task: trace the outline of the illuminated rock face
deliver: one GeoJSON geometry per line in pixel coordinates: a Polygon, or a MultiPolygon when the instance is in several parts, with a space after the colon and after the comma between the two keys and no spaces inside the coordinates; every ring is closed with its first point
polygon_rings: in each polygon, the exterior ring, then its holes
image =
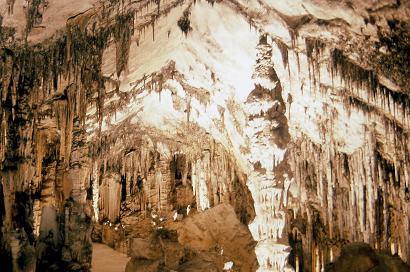
{"type": "Polygon", "coordinates": [[[290,248],[286,240],[286,234],[284,233],[286,208],[285,184],[288,180],[288,168],[284,156],[290,139],[287,122],[285,115],[286,110],[282,97],[282,87],[275,71],[272,59],[272,47],[267,40],[267,35],[262,35],[257,48],[258,52],[254,76],[255,88],[249,95],[246,104],[248,112],[248,125],[246,130],[250,140],[248,161],[253,165],[253,170],[248,177],[248,185],[253,197],[256,215],[249,227],[254,238],[258,243],[256,247],[256,253],[260,267],[258,271],[284,271],[285,269],[290,248]]]}
{"type": "MultiPolygon", "coordinates": [[[[330,51],[325,46],[324,51],[317,50],[313,66],[321,72],[312,74],[319,75],[315,84],[307,90],[307,96],[316,96],[318,101],[322,101],[323,109],[313,109],[327,112],[316,125],[320,137],[318,141],[304,133],[294,139],[289,153],[289,161],[298,189],[292,201],[295,205],[291,213],[295,219],[294,226],[305,221],[308,227],[305,233],[299,231],[303,228],[294,228],[294,242],[299,243],[302,239],[304,251],[317,251],[309,266],[318,270],[324,267],[323,262],[330,261],[339,255],[341,246],[352,241],[363,241],[378,249],[388,249],[400,255],[403,259],[408,261],[408,235],[395,235],[399,232],[407,233],[410,225],[396,216],[406,216],[408,208],[408,161],[409,147],[404,139],[408,138],[408,107],[404,105],[409,102],[407,94],[395,92],[379,84],[373,73],[362,69],[351,62],[337,50],[330,51]],[[324,90],[332,91],[335,96],[329,100],[324,90]],[[325,66],[319,62],[326,58],[331,61],[325,66]],[[360,79],[363,75],[365,80],[360,79]]],[[[305,103],[296,104],[304,99],[296,99],[293,95],[295,104],[290,107],[290,115],[305,103]]],[[[309,124],[314,118],[304,117],[305,124],[309,124]]]]}
{"type": "Polygon", "coordinates": [[[0,76],[1,106],[0,261],[7,270],[29,271],[35,266],[42,269],[88,270],[90,266],[92,222],[121,220],[131,225],[133,213],[165,212],[193,207],[200,212],[222,203],[231,203],[241,222],[247,224],[257,244],[255,249],[260,271],[321,271],[340,254],[343,245],[353,242],[365,242],[375,249],[388,249],[410,263],[409,235],[410,123],[408,29],[409,4],[402,1],[321,1],[173,1],[8,1],[0,4],[0,76]]]}

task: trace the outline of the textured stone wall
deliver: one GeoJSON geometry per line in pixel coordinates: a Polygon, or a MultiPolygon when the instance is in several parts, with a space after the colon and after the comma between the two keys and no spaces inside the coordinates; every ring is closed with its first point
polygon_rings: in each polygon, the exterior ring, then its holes
{"type": "Polygon", "coordinates": [[[201,211],[222,203],[229,203],[233,205],[239,217],[243,223],[248,223],[254,216],[253,212],[252,201],[246,186],[244,176],[221,145],[211,142],[207,146],[197,147],[182,147],[172,142],[167,144],[160,142],[153,143],[149,136],[144,136],[147,141],[142,141],[135,138],[126,138],[126,142],[131,144],[128,149],[124,149],[124,142],[120,140],[113,143],[111,151],[104,154],[103,158],[93,176],[101,177],[98,181],[99,185],[97,202],[99,207],[99,220],[115,222],[131,213],[137,213],[144,214],[153,210],[164,213],[176,210],[186,209],[188,205],[201,211]],[[179,150],[187,150],[186,154],[179,150]],[[121,211],[121,202],[123,207],[121,211]]]}
{"type": "MultiPolygon", "coordinates": [[[[12,265],[6,265],[6,271],[31,271],[35,269],[43,271],[79,270],[86,271],[90,269],[91,248],[90,229],[93,215],[87,193],[89,186],[90,161],[85,124],[85,113],[89,104],[93,103],[91,97],[100,94],[104,86],[100,71],[102,51],[109,37],[119,25],[130,25],[129,20],[118,20],[106,23],[107,29],[91,33],[74,24],[67,24],[62,34],[49,42],[37,45],[23,45],[18,41],[8,40],[2,41],[0,54],[1,94],[1,142],[0,155],[2,191],[1,200],[3,206],[1,236],[1,254],[5,264],[12,259],[12,265]]],[[[30,23],[27,27],[27,32],[31,31],[38,21],[30,17],[30,23]]],[[[38,7],[28,6],[29,13],[38,7]]],[[[104,16],[110,18],[110,12],[105,11],[104,16]]]]}
{"type": "MultiPolygon", "coordinates": [[[[302,65],[295,74],[289,73],[283,65],[284,70],[279,72],[291,87],[286,86],[288,99],[290,127],[292,138],[286,156],[294,183],[289,186],[289,206],[286,227],[293,250],[288,260],[301,271],[320,271],[326,264],[335,260],[344,245],[354,242],[365,242],[380,250],[387,250],[408,262],[409,255],[408,240],[409,225],[407,216],[409,207],[408,185],[409,175],[409,146],[407,142],[409,126],[408,95],[404,92],[387,87],[381,83],[381,79],[373,71],[364,69],[333,46],[329,45],[325,41],[306,39],[305,43],[307,55],[297,56],[301,60],[306,57],[308,72],[302,65]],[[320,117],[311,114],[312,111],[322,111],[320,117]],[[305,84],[299,83],[302,77],[305,84]],[[322,110],[316,106],[322,104],[322,110]],[[302,94],[296,88],[301,88],[302,94]]],[[[294,53],[285,53],[291,59],[295,57],[294,53]]],[[[285,54],[277,52],[281,58],[285,54]]]]}

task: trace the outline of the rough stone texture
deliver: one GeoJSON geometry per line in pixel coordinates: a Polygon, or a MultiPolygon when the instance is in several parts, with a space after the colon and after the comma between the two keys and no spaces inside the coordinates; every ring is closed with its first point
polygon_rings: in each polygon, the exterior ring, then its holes
{"type": "Polygon", "coordinates": [[[130,254],[132,258],[128,264],[126,271],[151,271],[150,269],[157,269],[170,270],[179,271],[200,271],[200,269],[210,269],[210,271],[222,271],[224,262],[231,261],[234,263],[235,271],[254,271],[257,267],[257,263],[254,248],[255,244],[249,231],[238,219],[234,209],[230,204],[220,204],[201,213],[197,213],[189,215],[180,222],[168,222],[163,228],[157,229],[152,233],[150,239],[145,239],[137,238],[132,240],[130,254]]]}
{"type": "Polygon", "coordinates": [[[192,217],[188,217],[180,223],[176,228],[178,235],[178,242],[192,250],[207,251],[216,248],[222,252],[225,259],[233,262],[236,267],[240,267],[244,271],[252,271],[256,269],[256,257],[254,254],[254,243],[248,229],[239,221],[232,206],[225,204],[220,204],[202,213],[196,214],[192,217]]]}

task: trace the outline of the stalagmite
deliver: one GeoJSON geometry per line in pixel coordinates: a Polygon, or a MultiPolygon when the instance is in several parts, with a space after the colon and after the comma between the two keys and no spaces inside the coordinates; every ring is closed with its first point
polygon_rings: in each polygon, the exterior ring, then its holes
{"type": "Polygon", "coordinates": [[[289,139],[279,139],[275,136],[280,133],[287,137],[287,123],[284,113],[281,86],[271,62],[272,50],[265,34],[261,36],[258,46],[257,62],[254,75],[255,83],[255,88],[248,98],[250,124],[249,136],[252,140],[249,162],[254,165],[254,172],[248,177],[248,186],[253,196],[255,208],[256,217],[249,227],[254,238],[258,243],[256,251],[260,267],[258,271],[284,271],[289,250],[288,245],[284,244],[282,238],[285,225],[285,214],[282,209],[286,205],[287,191],[289,187],[288,175],[281,166],[286,163],[282,154],[289,139]],[[271,108],[267,107],[261,113],[253,111],[253,108],[261,108],[259,104],[270,104],[271,108]],[[273,155],[265,157],[269,160],[274,162],[258,161],[263,156],[258,156],[269,152],[273,155]]]}

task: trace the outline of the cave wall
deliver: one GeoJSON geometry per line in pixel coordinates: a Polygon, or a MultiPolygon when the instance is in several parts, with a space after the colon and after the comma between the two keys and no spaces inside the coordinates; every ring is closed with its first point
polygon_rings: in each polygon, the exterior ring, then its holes
{"type": "MultiPolygon", "coordinates": [[[[82,92],[73,85],[55,81],[55,88],[51,94],[46,77],[51,70],[46,71],[50,67],[32,66],[37,61],[49,61],[54,58],[49,55],[45,60],[40,57],[50,51],[36,52],[31,49],[2,49],[2,111],[2,140],[1,174],[5,211],[3,228],[4,254],[12,254],[14,269],[29,270],[37,266],[38,269],[58,269],[61,265],[88,266],[88,260],[78,263],[73,255],[72,243],[66,243],[62,250],[64,238],[68,218],[64,217],[64,206],[70,198],[82,207],[74,217],[87,215],[89,220],[85,225],[90,224],[91,214],[83,212],[87,204],[84,194],[84,182],[87,176],[88,162],[87,150],[84,146],[84,131],[81,127],[78,111],[81,105],[76,106],[74,101],[82,92]],[[62,262],[59,256],[64,250],[67,254],[62,262]],[[37,262],[35,252],[39,253],[37,262]]],[[[75,224],[71,232],[80,231],[75,224]]],[[[85,239],[84,246],[88,243],[85,239]]]]}
{"type": "Polygon", "coordinates": [[[408,188],[409,147],[407,142],[409,125],[408,118],[408,108],[409,98],[406,92],[390,89],[382,84],[374,72],[363,68],[346,56],[337,48],[327,45],[322,41],[306,39],[306,55],[293,57],[307,60],[308,71],[303,71],[303,64],[295,76],[285,68],[283,74],[286,78],[286,72],[291,83],[293,76],[306,77],[307,88],[297,83],[290,88],[288,95],[293,100],[288,103],[291,128],[293,139],[288,150],[289,162],[297,185],[289,190],[292,197],[292,209],[289,213],[288,228],[292,242],[295,246],[294,256],[299,255],[300,269],[319,270],[338,256],[343,245],[357,241],[365,242],[380,250],[387,250],[407,261],[409,256],[408,246],[409,220],[407,216],[409,207],[408,188]],[[313,106],[304,100],[299,100],[301,95],[290,89],[299,87],[304,96],[315,97],[319,105],[313,106]],[[322,111],[320,118],[312,115],[308,112],[322,111]],[[303,107],[303,113],[298,109],[303,107]],[[300,122],[305,122],[303,128],[300,122]]]}
{"type": "MultiPolygon", "coordinates": [[[[1,107],[2,124],[1,134],[2,142],[1,146],[2,218],[1,252],[6,271],[62,271],[88,271],[91,265],[91,223],[93,212],[87,193],[91,164],[85,126],[85,114],[88,105],[94,103],[92,96],[101,94],[104,80],[100,72],[102,51],[109,38],[123,24],[131,25],[129,20],[123,20],[120,14],[116,17],[108,10],[104,10],[98,15],[109,19],[104,30],[96,31],[92,30],[88,31],[74,19],[65,25],[63,33],[56,38],[42,44],[29,44],[21,42],[20,33],[2,41],[0,70],[1,74],[0,90],[2,94],[1,107]]],[[[27,17],[34,8],[38,1],[34,1],[29,3],[27,17]]],[[[32,27],[28,19],[25,31],[30,32],[32,27]]]]}
{"type": "Polygon", "coordinates": [[[240,219],[246,225],[254,216],[252,201],[245,183],[247,177],[237,167],[221,144],[216,143],[211,139],[200,146],[185,146],[180,143],[159,138],[136,134],[134,137],[126,136],[113,141],[109,147],[105,144],[105,152],[92,154],[95,166],[92,175],[96,179],[91,181],[92,190],[96,190],[96,197],[93,201],[99,221],[104,222],[108,221],[117,222],[121,219],[127,220],[127,216],[134,214],[146,214],[153,211],[163,214],[176,210],[181,212],[189,206],[201,211],[222,203],[231,203],[240,219]]]}
{"type": "Polygon", "coordinates": [[[336,258],[344,244],[361,240],[378,249],[388,249],[409,263],[409,142],[409,109],[406,32],[409,4],[402,1],[303,1],[141,1],[72,1],[29,1],[28,5],[18,0],[0,4],[1,84],[1,132],[0,156],[1,166],[0,233],[1,259],[9,270],[18,267],[22,270],[31,268],[89,270],[91,249],[90,232],[92,220],[115,220],[134,211],[178,209],[191,203],[200,211],[221,202],[233,204],[242,222],[248,223],[254,239],[258,241],[257,254],[261,272],[295,268],[300,271],[318,271],[336,258]],[[27,258],[40,251],[38,259],[27,258]]]}
{"type": "MultiPolygon", "coordinates": [[[[92,218],[118,220],[121,202],[135,196],[136,187],[126,189],[124,198],[122,184],[131,184],[131,178],[138,188],[138,175],[142,176],[142,187],[148,190],[139,193],[147,195],[146,201],[139,201],[143,212],[147,207],[162,210],[175,209],[175,172],[173,164],[175,153],[187,154],[187,165],[181,168],[185,176],[191,175],[191,188],[186,194],[194,193],[197,199],[191,202],[201,210],[222,202],[232,203],[242,221],[248,223],[253,217],[253,211],[244,173],[230,157],[226,148],[205,137],[207,133],[193,122],[190,135],[180,135],[180,138],[196,139],[198,146],[188,146],[194,142],[185,140],[184,148],[175,150],[175,141],[170,141],[165,133],[149,132],[138,123],[129,126],[129,130],[122,134],[114,129],[111,124],[135,96],[145,90],[161,99],[162,83],[174,77],[175,69],[172,62],[162,73],[152,74],[142,80],[144,84],[132,94],[119,92],[120,82],[111,78],[127,69],[131,36],[144,35],[146,30],[151,28],[154,34],[155,16],[168,13],[178,2],[163,2],[161,6],[152,2],[128,4],[113,2],[98,7],[97,12],[80,12],[79,16],[69,17],[62,32],[41,44],[31,43],[36,39],[30,25],[21,31],[26,32],[22,37],[17,32],[2,43],[1,59],[2,123],[1,168],[4,206],[2,236],[2,259],[9,270],[90,270],[91,256],[91,228],[92,218]],[[155,146],[145,147],[139,136],[153,133],[155,146]],[[107,58],[113,62],[114,73],[107,75],[107,58]],[[142,132],[136,137],[128,137],[131,129],[140,128],[142,132]],[[127,144],[119,143],[115,150],[116,139],[125,139],[127,144]],[[28,38],[29,44],[21,45],[20,39],[28,38]],[[171,153],[166,145],[174,146],[171,153]],[[165,151],[160,147],[165,140],[165,151]],[[138,13],[139,21],[134,19],[138,13]]],[[[188,101],[188,107],[182,115],[184,121],[190,123],[191,111],[210,102],[207,91],[186,86],[189,101],[178,99],[171,103],[182,113],[186,107],[177,106],[188,101]]],[[[129,125],[128,120],[115,128],[120,129],[129,125]]],[[[178,7],[176,17],[183,10],[178,7]]],[[[41,25],[40,19],[33,25],[41,25]]]]}

